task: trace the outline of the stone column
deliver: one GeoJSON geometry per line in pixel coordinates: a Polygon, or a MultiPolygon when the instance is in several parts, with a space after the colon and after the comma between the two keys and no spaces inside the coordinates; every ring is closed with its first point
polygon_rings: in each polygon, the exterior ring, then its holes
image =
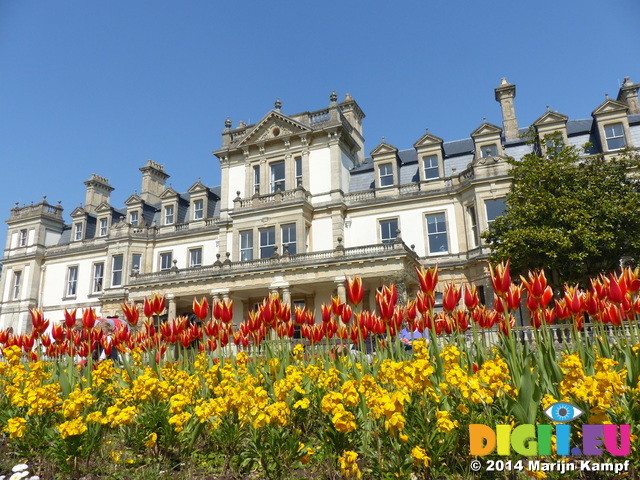
{"type": "Polygon", "coordinates": [[[166,294],[168,320],[172,320],[172,319],[176,318],[176,302],[175,295],[171,293],[166,294]]]}
{"type": "Polygon", "coordinates": [[[343,277],[335,277],[334,282],[336,286],[338,297],[342,303],[346,303],[347,299],[346,291],[345,278],[343,277]]]}

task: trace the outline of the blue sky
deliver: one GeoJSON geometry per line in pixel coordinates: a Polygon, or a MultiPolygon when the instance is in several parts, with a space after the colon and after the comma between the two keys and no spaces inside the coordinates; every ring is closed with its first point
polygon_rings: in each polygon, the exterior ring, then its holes
{"type": "MultiPolygon", "coordinates": [[[[517,85],[516,110],[520,126],[527,126],[544,112],[547,105],[572,118],[587,118],[608,92],[614,98],[625,75],[640,83],[640,4],[637,0],[519,1],[347,1],[301,2],[122,0],[0,0],[0,218],[5,221],[15,203],[39,202],[44,194],[51,204],[61,200],[67,217],[84,199],[84,182],[93,172],[108,178],[113,187],[112,204],[119,207],[141,184],[140,168],[149,158],[164,165],[174,189],[184,192],[199,178],[207,185],[219,185],[219,166],[211,151],[220,147],[220,134],[228,115],[233,121],[256,122],[272,109],[275,98],[282,98],[284,114],[325,108],[334,89],[341,99],[349,92],[365,112],[364,133],[369,153],[383,137],[400,149],[409,148],[427,129],[448,141],[466,137],[484,120],[501,125],[500,111],[493,92],[503,76],[517,85]]],[[[0,237],[4,240],[7,228],[0,225],[0,237]]]]}

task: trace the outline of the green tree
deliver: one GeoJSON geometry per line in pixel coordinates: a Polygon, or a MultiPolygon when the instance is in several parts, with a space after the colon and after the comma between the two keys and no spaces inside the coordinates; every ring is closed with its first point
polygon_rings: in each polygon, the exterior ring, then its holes
{"type": "Polygon", "coordinates": [[[511,259],[512,272],[523,274],[532,269],[544,268],[552,285],[558,289],[562,283],[586,283],[589,277],[618,268],[622,258],[631,257],[635,263],[640,261],[640,183],[638,176],[640,161],[637,152],[623,151],[615,158],[606,161],[602,155],[586,155],[584,150],[571,146],[564,146],[560,135],[546,137],[543,145],[536,145],[535,151],[546,153],[529,153],[519,160],[511,159],[512,188],[506,199],[506,212],[492,223],[489,229],[483,233],[483,238],[492,245],[492,261],[511,259]]]}

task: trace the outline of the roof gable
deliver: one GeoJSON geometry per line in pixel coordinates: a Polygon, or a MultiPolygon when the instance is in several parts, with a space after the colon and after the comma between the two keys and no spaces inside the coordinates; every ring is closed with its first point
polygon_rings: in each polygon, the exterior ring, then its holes
{"type": "Polygon", "coordinates": [[[128,206],[132,206],[134,205],[136,206],[141,204],[145,202],[135,193],[129,197],[124,203],[124,204],[128,206]]]}
{"type": "Polygon", "coordinates": [[[160,198],[164,200],[165,199],[170,198],[177,197],[180,195],[170,186],[164,190],[160,196],[160,198]]]}
{"type": "Polygon", "coordinates": [[[206,192],[209,188],[202,184],[200,180],[197,180],[187,191],[187,193],[192,194],[194,194],[202,192],[206,192]]]}
{"type": "Polygon", "coordinates": [[[608,98],[592,112],[592,116],[594,116],[605,113],[609,113],[621,111],[628,111],[628,106],[624,103],[608,98]]]}
{"type": "Polygon", "coordinates": [[[287,116],[279,112],[272,110],[259,122],[255,125],[253,129],[245,135],[238,145],[239,146],[248,144],[254,142],[266,141],[298,134],[306,134],[312,131],[311,129],[287,116]]]}
{"type": "Polygon", "coordinates": [[[101,202],[96,208],[96,212],[99,213],[109,213],[113,211],[113,207],[109,204],[105,202],[101,202]]]}
{"type": "Polygon", "coordinates": [[[488,135],[499,135],[502,133],[502,129],[497,126],[484,121],[481,125],[470,134],[471,137],[474,137],[488,135]]]}
{"type": "Polygon", "coordinates": [[[398,150],[397,148],[387,143],[383,140],[380,144],[373,149],[370,153],[371,156],[382,155],[393,153],[397,154],[398,150]]]}
{"type": "Polygon", "coordinates": [[[86,214],[86,212],[82,206],[79,206],[74,209],[70,215],[72,218],[76,218],[85,216],[86,214]]]}
{"type": "Polygon", "coordinates": [[[413,146],[416,148],[424,146],[429,146],[438,144],[442,145],[443,139],[434,135],[430,134],[427,128],[427,131],[419,140],[415,142],[413,146]]]}
{"type": "Polygon", "coordinates": [[[561,123],[559,122],[566,123],[568,120],[568,116],[552,111],[548,110],[532,124],[535,126],[542,126],[546,124],[561,123]]]}

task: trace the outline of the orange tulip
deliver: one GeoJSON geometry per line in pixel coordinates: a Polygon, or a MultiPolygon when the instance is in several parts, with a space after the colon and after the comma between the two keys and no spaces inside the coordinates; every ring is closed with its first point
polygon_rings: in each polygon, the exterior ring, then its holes
{"type": "Polygon", "coordinates": [[[459,303],[461,297],[461,293],[460,288],[453,283],[447,282],[444,287],[444,291],[442,303],[443,308],[446,312],[451,313],[459,303]]]}
{"type": "Polygon", "coordinates": [[[479,297],[476,285],[469,286],[464,286],[464,302],[467,310],[472,311],[479,306],[479,297]]]}
{"type": "Polygon", "coordinates": [[[547,281],[546,277],[544,273],[544,268],[540,272],[536,271],[533,272],[529,271],[528,276],[528,280],[521,276],[521,280],[529,295],[537,299],[542,296],[547,286],[547,281]]]}
{"type": "Polygon", "coordinates": [[[341,316],[344,305],[338,297],[332,297],[331,300],[331,308],[333,315],[337,317],[341,316]]]}
{"type": "Polygon", "coordinates": [[[489,267],[493,286],[495,293],[499,296],[505,296],[508,291],[511,284],[510,269],[510,259],[506,263],[502,262],[495,267],[495,270],[489,262],[489,267]]]}
{"type": "Polygon", "coordinates": [[[86,329],[92,329],[95,325],[97,318],[95,311],[91,307],[89,308],[84,309],[82,318],[83,324],[86,329]]]}
{"type": "Polygon", "coordinates": [[[75,326],[76,320],[76,309],[70,310],[70,311],[65,308],[64,313],[64,325],[68,328],[72,328],[75,326]]]}

